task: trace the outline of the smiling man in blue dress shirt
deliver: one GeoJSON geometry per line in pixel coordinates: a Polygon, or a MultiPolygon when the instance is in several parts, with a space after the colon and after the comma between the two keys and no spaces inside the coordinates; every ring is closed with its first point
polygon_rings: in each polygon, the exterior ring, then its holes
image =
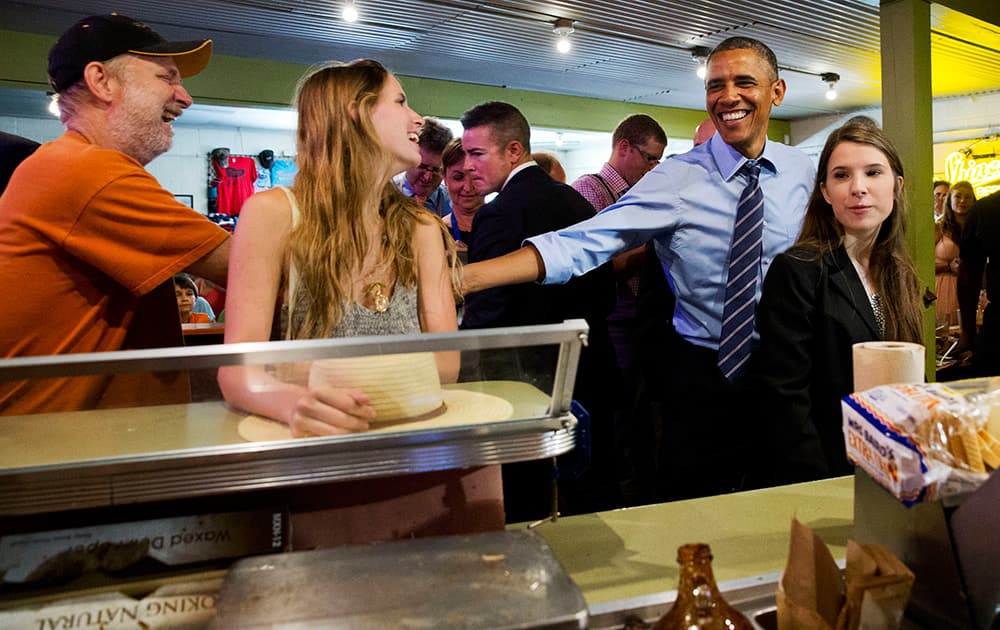
{"type": "Polygon", "coordinates": [[[728,380],[717,367],[731,245],[737,206],[748,181],[742,170],[749,159],[761,164],[759,180],[764,199],[761,262],[757,267],[756,304],[764,275],[773,257],[789,248],[798,234],[815,173],[811,160],[803,152],[766,138],[771,110],[782,103],[786,89],[772,51],[758,40],[734,36],[720,43],[709,56],[705,106],[718,131],[709,141],[654,168],[622,198],[593,218],[561,230],[529,239],[526,247],[506,256],[465,268],[466,292],[509,283],[534,281],[559,284],[598,266],[616,254],[652,240],[677,299],[672,322],[682,340],[677,349],[662,359],[669,363],[668,402],[672,419],[664,434],[664,474],[661,483],[661,498],[667,499],[709,495],[755,487],[767,481],[767,461],[754,447],[761,446],[753,401],[739,383],[728,380]]]}

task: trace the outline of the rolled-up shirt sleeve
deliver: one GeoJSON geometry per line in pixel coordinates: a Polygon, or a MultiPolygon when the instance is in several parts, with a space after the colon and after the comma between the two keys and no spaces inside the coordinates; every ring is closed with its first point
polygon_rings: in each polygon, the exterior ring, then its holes
{"type": "MultiPolygon", "coordinates": [[[[707,143],[666,160],[644,176],[621,199],[592,218],[553,233],[544,234],[527,240],[537,249],[545,267],[545,283],[563,283],[598,266],[616,254],[654,239],[656,252],[676,299],[673,323],[679,334],[690,343],[714,349],[718,347],[736,210],[747,180],[739,172],[746,158],[724,143],[718,134],[707,143]]],[[[815,169],[809,157],[799,150],[769,141],[763,151],[760,185],[764,195],[764,223],[761,262],[757,267],[756,297],[759,301],[763,278],[774,257],[792,246],[800,229],[806,205],[813,187],[815,169]]]]}
{"type": "Polygon", "coordinates": [[[529,238],[525,242],[534,246],[543,260],[545,268],[545,284],[565,283],[573,277],[582,275],[604,263],[618,253],[643,244],[650,239],[671,229],[676,219],[676,199],[674,194],[666,192],[668,173],[655,170],[649,173],[618,201],[600,212],[595,217],[560,230],[529,238]]]}

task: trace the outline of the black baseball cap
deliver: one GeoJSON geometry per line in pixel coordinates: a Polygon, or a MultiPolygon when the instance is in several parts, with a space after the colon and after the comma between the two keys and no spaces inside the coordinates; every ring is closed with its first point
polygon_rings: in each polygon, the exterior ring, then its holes
{"type": "Polygon", "coordinates": [[[170,57],[174,59],[182,78],[192,76],[203,70],[209,61],[212,49],[212,40],[169,42],[147,25],[125,16],[116,14],[85,17],[64,32],[49,53],[48,66],[49,83],[56,92],[60,92],[80,80],[87,64],[93,61],[105,61],[122,54],[128,53],[151,57],[170,57]]]}

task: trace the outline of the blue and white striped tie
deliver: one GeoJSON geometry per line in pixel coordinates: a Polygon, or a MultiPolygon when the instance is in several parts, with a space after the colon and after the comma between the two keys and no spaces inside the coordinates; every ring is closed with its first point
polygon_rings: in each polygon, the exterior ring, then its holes
{"type": "Polygon", "coordinates": [[[748,161],[741,170],[747,174],[747,183],[737,207],[726,287],[718,361],[719,370],[730,381],[734,381],[742,374],[750,357],[755,311],[755,294],[762,249],[763,215],[763,195],[759,185],[760,164],[755,161],[748,161]]]}

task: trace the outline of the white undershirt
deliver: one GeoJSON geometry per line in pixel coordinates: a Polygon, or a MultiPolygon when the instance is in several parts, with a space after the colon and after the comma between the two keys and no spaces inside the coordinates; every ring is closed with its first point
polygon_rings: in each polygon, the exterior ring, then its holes
{"type": "Polygon", "coordinates": [[[500,190],[502,190],[513,177],[519,172],[531,166],[538,165],[533,159],[529,161],[521,164],[514,168],[509,174],[500,190]]]}

